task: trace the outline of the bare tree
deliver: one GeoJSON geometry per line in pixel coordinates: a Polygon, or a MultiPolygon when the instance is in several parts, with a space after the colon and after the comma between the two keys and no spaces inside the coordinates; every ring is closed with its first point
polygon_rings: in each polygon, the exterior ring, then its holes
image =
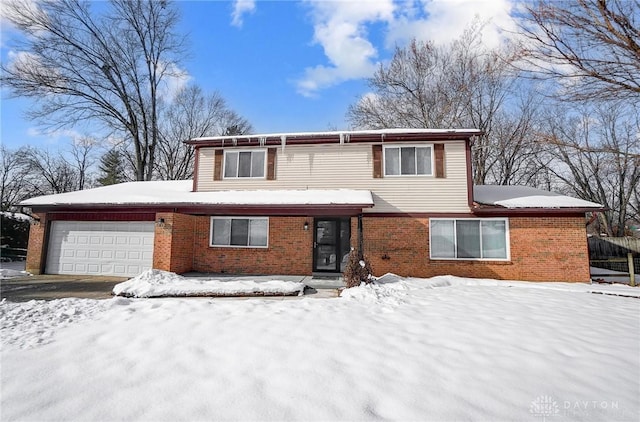
{"type": "Polygon", "coordinates": [[[538,76],[555,79],[561,82],[564,88],[557,94],[566,98],[592,101],[597,98],[614,99],[640,97],[640,0],[577,0],[571,1],[539,0],[532,4],[525,4],[527,12],[521,22],[521,32],[525,34],[524,57],[528,68],[536,71],[538,76]]]}
{"type": "Polygon", "coordinates": [[[181,89],[163,113],[163,122],[160,127],[161,140],[158,144],[158,156],[156,164],[157,175],[164,180],[174,180],[192,178],[194,161],[193,148],[182,143],[187,140],[198,137],[228,134],[234,134],[238,135],[250,133],[251,127],[247,120],[228,108],[226,102],[219,93],[215,92],[206,96],[198,85],[191,85],[181,89]]]}
{"type": "Polygon", "coordinates": [[[39,104],[30,114],[48,127],[68,127],[88,121],[99,122],[106,128],[119,134],[132,143],[136,180],[151,180],[155,166],[155,153],[159,140],[158,119],[162,84],[177,71],[176,62],[182,52],[182,40],[173,32],[179,17],[176,9],[166,1],[132,0],[110,0],[103,13],[98,14],[91,10],[90,3],[82,0],[41,0],[34,2],[23,0],[15,0],[4,5],[6,17],[25,35],[15,48],[20,51],[17,59],[3,67],[2,83],[11,89],[14,95],[32,98],[39,104]]]}
{"type": "Polygon", "coordinates": [[[27,197],[27,193],[22,182],[27,174],[27,169],[18,153],[9,149],[4,146],[0,145],[0,211],[5,211],[9,210],[16,204],[27,197]]]}
{"type": "Polygon", "coordinates": [[[460,86],[453,86],[447,78],[448,52],[436,46],[432,43],[413,40],[406,48],[397,47],[393,57],[389,64],[382,64],[368,82],[372,92],[366,95],[350,106],[347,115],[350,122],[354,127],[376,129],[394,127],[428,128],[433,127],[452,127],[458,124],[461,116],[459,109],[461,102],[458,97],[460,86]]]}
{"type": "Polygon", "coordinates": [[[484,180],[501,185],[524,185],[551,188],[545,169],[552,159],[549,155],[542,154],[543,150],[540,146],[539,141],[542,123],[540,99],[531,93],[517,101],[512,103],[509,110],[498,110],[493,120],[489,137],[485,138],[490,150],[482,167],[486,172],[484,180]]]}
{"type": "Polygon", "coordinates": [[[74,141],[71,146],[70,153],[72,159],[78,175],[77,190],[83,190],[87,186],[89,173],[96,159],[94,153],[96,146],[96,142],[94,139],[87,137],[83,137],[74,141]]]}
{"type": "Polygon", "coordinates": [[[599,215],[601,231],[611,236],[624,236],[626,223],[629,219],[639,217],[633,203],[637,200],[640,187],[640,143],[637,138],[640,131],[640,109],[636,106],[620,102],[613,104],[601,105],[594,109],[583,107],[576,113],[568,110],[557,109],[549,117],[549,134],[545,142],[550,153],[558,160],[546,167],[580,198],[596,202],[605,206],[609,210],[599,215]]]}
{"type": "Polygon", "coordinates": [[[78,172],[70,162],[60,153],[51,153],[50,151],[38,149],[31,147],[23,147],[18,152],[20,159],[26,167],[27,171],[26,176],[22,181],[30,196],[53,194],[68,192],[77,190],[80,178],[78,172]]]}
{"type": "Polygon", "coordinates": [[[461,38],[445,46],[436,46],[432,43],[414,41],[405,48],[397,48],[389,65],[382,65],[368,82],[372,92],[364,96],[349,108],[347,117],[353,126],[360,128],[386,128],[390,127],[439,128],[471,127],[482,130],[484,134],[474,140],[472,154],[475,184],[495,183],[506,184],[525,181],[532,183],[536,181],[535,175],[540,167],[526,158],[535,155],[538,147],[528,131],[535,126],[537,100],[533,94],[529,95],[528,84],[521,84],[510,64],[512,59],[516,57],[515,51],[507,48],[501,50],[484,47],[481,38],[482,23],[475,21],[464,33],[461,38]]]}

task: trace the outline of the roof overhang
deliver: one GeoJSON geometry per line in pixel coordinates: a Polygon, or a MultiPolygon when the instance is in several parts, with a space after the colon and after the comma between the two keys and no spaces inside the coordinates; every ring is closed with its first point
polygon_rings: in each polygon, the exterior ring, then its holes
{"type": "Polygon", "coordinates": [[[31,208],[35,212],[83,212],[87,213],[106,212],[181,212],[195,214],[219,214],[228,213],[284,215],[356,215],[364,209],[374,207],[374,202],[371,192],[367,190],[345,189],[235,190],[191,192],[192,181],[156,181],[154,182],[132,182],[81,191],[37,197],[21,202],[20,206],[31,208]]]}
{"type": "Polygon", "coordinates": [[[141,205],[136,206],[130,205],[96,205],[87,204],[83,205],[71,205],[37,206],[32,207],[33,213],[45,213],[53,215],[50,219],[55,219],[54,214],[82,214],[85,219],[91,214],[142,213],[150,213],[171,212],[194,215],[237,215],[272,216],[355,216],[361,213],[363,209],[372,207],[372,204],[342,204],[320,205],[190,205],[183,204],[141,205]]]}
{"type": "Polygon", "coordinates": [[[475,136],[483,135],[482,131],[474,129],[383,129],[379,130],[344,131],[318,132],[280,133],[249,135],[205,137],[191,139],[184,143],[198,147],[242,147],[296,145],[331,144],[360,143],[420,141],[441,141],[468,140],[475,136]]]}
{"type": "Polygon", "coordinates": [[[555,216],[584,214],[588,212],[601,211],[604,209],[600,208],[568,207],[560,208],[507,208],[499,206],[476,206],[472,208],[472,213],[479,216],[492,216],[496,217],[503,216],[517,216],[521,217],[551,215],[555,216]]]}

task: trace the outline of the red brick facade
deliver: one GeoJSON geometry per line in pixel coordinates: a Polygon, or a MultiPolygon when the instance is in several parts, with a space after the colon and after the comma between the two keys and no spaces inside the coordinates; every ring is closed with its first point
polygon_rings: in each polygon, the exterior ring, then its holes
{"type": "MultiPolygon", "coordinates": [[[[405,276],[428,277],[447,274],[472,277],[538,281],[560,281],[585,282],[589,280],[589,265],[584,216],[578,215],[567,217],[509,217],[510,261],[498,261],[430,260],[429,255],[429,219],[408,217],[367,217],[363,218],[363,241],[365,254],[370,261],[376,275],[392,272],[405,276]]],[[[267,248],[210,247],[210,217],[173,213],[157,213],[156,223],[155,232],[153,268],[180,273],[191,271],[248,274],[311,274],[313,263],[313,217],[269,217],[269,239],[267,248]],[[304,230],[305,222],[309,224],[309,230],[304,230]]],[[[47,215],[41,214],[39,223],[31,226],[26,269],[35,274],[39,274],[43,266],[47,215]]],[[[357,217],[351,218],[351,245],[358,248],[357,217]]]]}
{"type": "Polygon", "coordinates": [[[511,260],[504,261],[431,260],[429,256],[429,218],[363,218],[365,254],[371,263],[376,275],[392,272],[404,276],[427,277],[446,274],[469,277],[537,281],[553,281],[586,282],[590,280],[588,251],[584,217],[579,215],[573,217],[509,217],[509,227],[511,260]]]}
{"type": "Polygon", "coordinates": [[[43,246],[46,240],[46,231],[47,223],[46,214],[33,214],[35,221],[30,225],[28,248],[27,247],[26,271],[32,274],[41,274],[44,270],[44,258],[45,249],[43,246]]]}
{"type": "Polygon", "coordinates": [[[179,273],[191,271],[193,267],[195,222],[198,217],[184,214],[172,213],[156,213],[156,221],[165,221],[162,223],[158,223],[155,228],[154,247],[153,268],[179,273]]]}
{"type": "Polygon", "coordinates": [[[195,219],[195,243],[193,259],[193,270],[205,272],[252,274],[311,274],[312,263],[313,225],[313,218],[301,217],[269,217],[269,236],[267,248],[252,248],[210,247],[210,217],[200,216],[195,219]],[[304,230],[305,221],[310,224],[308,230],[304,230]]]}

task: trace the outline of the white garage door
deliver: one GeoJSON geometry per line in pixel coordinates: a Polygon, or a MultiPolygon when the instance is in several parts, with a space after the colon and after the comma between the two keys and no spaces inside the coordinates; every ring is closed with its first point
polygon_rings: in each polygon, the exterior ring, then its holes
{"type": "Polygon", "coordinates": [[[91,222],[53,221],[51,226],[49,245],[47,255],[46,272],[50,274],[76,274],[134,276],[152,267],[154,236],[154,222],[91,222]]]}

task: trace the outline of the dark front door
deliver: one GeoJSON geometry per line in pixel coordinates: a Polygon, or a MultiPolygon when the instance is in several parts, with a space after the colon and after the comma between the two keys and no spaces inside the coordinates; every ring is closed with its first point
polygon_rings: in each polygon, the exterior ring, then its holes
{"type": "Polygon", "coordinates": [[[319,218],[314,220],[314,254],[313,271],[318,272],[342,272],[345,266],[348,254],[350,250],[350,218],[319,218]]]}

